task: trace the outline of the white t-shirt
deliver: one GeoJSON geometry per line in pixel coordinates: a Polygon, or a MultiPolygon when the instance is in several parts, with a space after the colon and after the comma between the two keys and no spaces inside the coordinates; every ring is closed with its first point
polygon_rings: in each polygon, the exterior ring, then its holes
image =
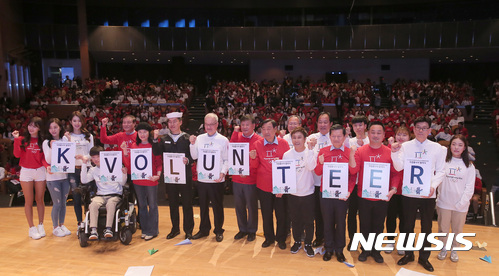
{"type": "Polygon", "coordinates": [[[470,200],[474,193],[474,188],[476,172],[473,164],[470,164],[467,169],[462,159],[452,157],[451,161],[445,163],[445,175],[442,182],[438,188],[438,197],[436,205],[440,208],[460,212],[467,212],[470,204],[470,200]]]}
{"type": "Polygon", "coordinates": [[[297,192],[291,195],[300,196],[306,196],[314,193],[314,171],[316,164],[316,156],[313,151],[306,149],[301,152],[297,152],[294,148],[289,150],[283,154],[283,160],[288,159],[295,160],[296,164],[296,180],[297,192]]]}

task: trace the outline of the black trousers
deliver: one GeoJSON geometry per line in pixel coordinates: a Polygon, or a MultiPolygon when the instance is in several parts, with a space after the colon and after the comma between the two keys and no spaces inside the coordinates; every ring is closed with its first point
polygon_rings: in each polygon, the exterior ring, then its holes
{"type": "Polygon", "coordinates": [[[347,221],[348,225],[348,231],[349,239],[352,240],[355,233],[357,233],[358,228],[357,227],[357,222],[358,202],[359,198],[357,192],[357,185],[355,185],[353,190],[349,197],[348,202],[348,217],[347,221]]]}
{"type": "Polygon", "coordinates": [[[235,209],[239,231],[247,233],[256,233],[258,226],[258,202],[257,189],[255,184],[244,184],[233,182],[233,192],[235,205],[235,209]]]}
{"type": "MultiPolygon", "coordinates": [[[[425,233],[428,234],[432,233],[432,221],[435,209],[435,205],[436,203],[435,198],[413,198],[404,196],[402,200],[402,204],[404,220],[403,233],[413,233],[415,225],[417,210],[419,209],[421,220],[421,233],[425,233]]],[[[425,239],[423,246],[419,252],[419,259],[427,261],[432,251],[425,251],[423,247],[429,247],[432,245],[425,239]]],[[[405,255],[414,255],[414,251],[405,251],[405,255]]],[[[404,246],[408,241],[403,241],[404,246]]]]}
{"type": "Polygon", "coordinates": [[[211,223],[209,215],[209,205],[211,201],[213,211],[214,219],[214,227],[215,225],[214,234],[222,234],[224,231],[223,227],[224,219],[223,199],[224,197],[224,182],[218,183],[204,183],[198,181],[199,204],[200,206],[200,218],[201,218],[199,230],[203,233],[208,233],[211,229],[211,223]]]}
{"type": "MultiPolygon", "coordinates": [[[[362,198],[359,198],[359,213],[360,231],[366,240],[367,240],[370,233],[374,233],[378,234],[383,233],[384,228],[384,224],[387,212],[388,206],[388,202],[379,200],[380,201],[373,201],[362,198]]],[[[371,251],[375,251],[374,249],[371,251]]]]}
{"type": "MultiPolygon", "coordinates": [[[[404,222],[404,218],[402,204],[402,195],[398,195],[397,194],[393,195],[389,202],[386,220],[386,232],[389,233],[395,233],[397,224],[397,218],[399,218],[399,232],[402,233],[403,224],[404,222]]],[[[389,237],[387,238],[394,241],[394,237],[389,237]]]]}
{"type": "Polygon", "coordinates": [[[301,242],[302,235],[305,230],[305,244],[312,244],[314,233],[314,222],[315,200],[315,194],[311,194],[306,196],[300,196],[288,195],[288,203],[290,212],[292,227],[293,238],[295,242],[301,242]]]}
{"type": "Polygon", "coordinates": [[[276,197],[275,195],[270,192],[266,192],[257,188],[258,197],[260,201],[263,225],[264,235],[266,240],[269,241],[285,242],[287,235],[286,221],[287,199],[287,195],[284,195],[280,198],[276,197]],[[274,211],[277,223],[277,227],[276,231],[274,231],[274,211]]]}
{"type": "Polygon", "coordinates": [[[169,201],[170,212],[170,216],[172,224],[172,230],[178,231],[180,230],[179,219],[179,208],[180,202],[182,203],[183,219],[183,229],[186,234],[192,234],[194,226],[193,210],[192,203],[192,181],[188,180],[186,184],[167,184],[168,197],[169,201]]]}
{"type": "Polygon", "coordinates": [[[331,252],[343,252],[343,250],[346,245],[346,239],[345,235],[346,229],[346,215],[348,207],[348,202],[343,200],[327,198],[321,198],[320,203],[323,217],[324,225],[324,242],[326,251],[331,252]]]}
{"type": "Polygon", "coordinates": [[[320,186],[315,186],[314,194],[315,202],[315,236],[317,240],[323,240],[324,238],[324,225],[323,218],[321,210],[320,199],[322,198],[322,194],[320,190],[320,186]]]}

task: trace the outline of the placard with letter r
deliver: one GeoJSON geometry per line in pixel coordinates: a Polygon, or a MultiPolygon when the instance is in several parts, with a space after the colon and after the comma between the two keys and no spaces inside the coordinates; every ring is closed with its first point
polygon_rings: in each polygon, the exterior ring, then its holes
{"type": "Polygon", "coordinates": [[[432,165],[431,161],[427,159],[408,159],[410,158],[404,160],[404,169],[403,178],[402,193],[403,195],[424,196],[428,196],[430,192],[431,184],[431,178],[433,174],[432,165]]]}

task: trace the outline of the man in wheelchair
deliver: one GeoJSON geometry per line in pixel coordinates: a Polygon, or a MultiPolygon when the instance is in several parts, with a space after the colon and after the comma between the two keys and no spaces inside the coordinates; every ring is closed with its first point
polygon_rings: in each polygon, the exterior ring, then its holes
{"type": "Polygon", "coordinates": [[[106,206],[106,227],[103,233],[105,238],[113,238],[113,233],[112,228],[117,204],[120,202],[123,191],[123,186],[125,185],[127,178],[127,170],[124,166],[122,169],[123,177],[121,182],[113,181],[102,181],[100,174],[100,152],[105,150],[100,146],[91,148],[90,153],[90,160],[97,166],[87,169],[89,159],[88,156],[76,157],[82,159],[81,182],[85,184],[95,180],[97,189],[96,196],[92,198],[89,206],[90,218],[90,233],[89,240],[98,240],[97,224],[98,225],[99,208],[102,206],[106,206]]]}

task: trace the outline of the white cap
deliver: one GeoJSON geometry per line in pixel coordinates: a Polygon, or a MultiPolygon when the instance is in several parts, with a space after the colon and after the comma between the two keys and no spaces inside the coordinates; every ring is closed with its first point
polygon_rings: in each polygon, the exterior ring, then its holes
{"type": "Polygon", "coordinates": [[[182,118],[183,113],[181,112],[173,112],[169,113],[166,115],[168,119],[178,118],[182,118]]]}

